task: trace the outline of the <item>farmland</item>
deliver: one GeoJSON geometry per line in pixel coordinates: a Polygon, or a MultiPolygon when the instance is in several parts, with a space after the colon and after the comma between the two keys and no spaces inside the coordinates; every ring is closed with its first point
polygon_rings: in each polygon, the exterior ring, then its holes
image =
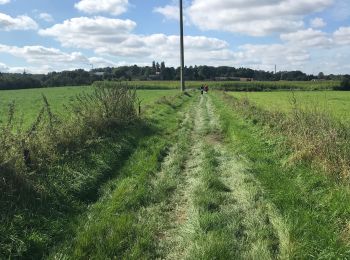
{"type": "Polygon", "coordinates": [[[339,120],[346,121],[350,121],[350,93],[342,91],[328,91],[292,92],[248,92],[243,93],[231,92],[231,95],[238,98],[245,98],[267,110],[272,111],[290,112],[295,105],[300,108],[312,110],[315,109],[330,114],[339,120]]]}
{"type": "Polygon", "coordinates": [[[217,90],[201,96],[198,90],[181,94],[174,90],[142,90],[136,91],[148,112],[137,115],[137,97],[123,85],[117,85],[122,88],[95,89],[91,87],[78,87],[0,92],[4,109],[10,100],[15,100],[26,121],[33,123],[43,104],[45,109],[40,122],[23,137],[5,123],[0,130],[8,135],[1,138],[0,169],[3,175],[0,184],[2,194],[0,206],[7,210],[1,212],[0,258],[61,259],[254,259],[271,259],[336,258],[346,259],[350,254],[349,213],[350,192],[347,185],[350,177],[348,127],[337,123],[347,118],[348,96],[346,92],[296,92],[294,96],[300,106],[292,106],[290,101],[293,97],[290,92],[226,93],[217,90]],[[72,118],[64,116],[64,105],[73,101],[72,118]],[[60,116],[60,122],[51,116],[50,108],[60,116]],[[90,94],[77,100],[73,96],[83,92],[90,94]],[[22,154],[23,148],[30,152],[30,161],[22,154]],[[41,93],[47,97],[50,107],[44,104],[41,93]],[[332,113],[322,113],[326,109],[332,113]],[[321,110],[312,107],[321,106],[321,110]]]}
{"type": "MultiPolygon", "coordinates": [[[[38,114],[43,104],[42,94],[46,96],[49,102],[53,112],[58,114],[61,116],[66,116],[66,109],[63,107],[74,100],[75,96],[82,93],[92,93],[92,86],[84,86],[82,87],[67,87],[53,88],[37,89],[15,90],[14,91],[6,90],[0,92],[0,120],[5,120],[7,112],[7,107],[11,102],[15,101],[18,118],[23,116],[24,124],[27,126],[33,122],[38,114]]],[[[176,91],[174,90],[160,90],[156,91],[148,90],[150,91],[139,90],[138,93],[143,104],[150,103],[163,96],[175,95],[176,91]]]]}
{"type": "MultiPolygon", "coordinates": [[[[237,81],[187,81],[186,84],[187,88],[194,89],[198,89],[201,85],[206,84],[212,89],[232,91],[260,91],[283,90],[292,90],[290,89],[299,90],[311,91],[314,90],[331,90],[336,87],[339,87],[340,83],[339,81],[272,81],[255,81],[251,82],[237,81]]],[[[176,81],[128,81],[127,84],[138,88],[151,89],[174,89],[179,88],[179,83],[176,81]]]]}

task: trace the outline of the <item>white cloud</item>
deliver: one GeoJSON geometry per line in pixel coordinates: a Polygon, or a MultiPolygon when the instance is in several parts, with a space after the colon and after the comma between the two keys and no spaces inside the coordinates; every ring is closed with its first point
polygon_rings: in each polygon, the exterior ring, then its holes
{"type": "Polygon", "coordinates": [[[128,5],[128,0],[79,0],[81,1],[75,4],[75,8],[83,12],[90,14],[104,13],[108,13],[114,15],[119,15],[127,11],[128,5]]]}
{"type": "Polygon", "coordinates": [[[313,19],[310,22],[310,26],[313,28],[321,28],[326,26],[328,24],[321,18],[317,17],[313,19]]]}
{"type": "Polygon", "coordinates": [[[48,13],[40,13],[39,16],[39,18],[47,22],[53,22],[54,20],[52,15],[48,13]]]}
{"type": "Polygon", "coordinates": [[[0,62],[0,73],[3,72],[8,72],[9,69],[7,65],[3,63],[0,62]]]}
{"type": "Polygon", "coordinates": [[[257,45],[247,44],[239,47],[240,51],[236,54],[239,58],[242,63],[248,65],[253,64],[257,64],[263,66],[269,66],[271,69],[273,64],[282,64],[289,69],[294,68],[294,69],[308,61],[310,57],[309,53],[305,50],[301,50],[297,48],[283,44],[257,45]]]}
{"type": "Polygon", "coordinates": [[[49,72],[55,71],[54,70],[51,66],[45,65],[41,66],[34,66],[36,67],[30,66],[23,66],[9,67],[8,70],[9,73],[22,73],[24,72],[34,74],[46,74],[49,72]]]}
{"type": "Polygon", "coordinates": [[[57,24],[47,29],[43,29],[39,31],[39,34],[43,36],[50,36],[60,41],[63,46],[71,46],[88,49],[103,47],[107,45],[112,47],[117,45],[117,44],[126,40],[130,32],[136,27],[136,23],[130,20],[113,19],[102,17],[96,17],[92,18],[84,17],[79,17],[64,21],[62,24],[57,24]]]}
{"type": "MultiPolygon", "coordinates": [[[[64,21],[62,24],[57,24],[47,29],[38,31],[40,35],[53,37],[66,47],[72,47],[89,49],[93,50],[100,55],[109,55],[120,58],[129,60],[130,62],[138,64],[156,59],[163,59],[174,65],[178,64],[179,60],[178,54],[179,52],[179,37],[175,35],[156,34],[148,35],[138,35],[131,32],[137,24],[129,20],[123,20],[98,17],[90,18],[82,17],[64,21]]],[[[213,64],[217,61],[227,60],[233,58],[233,52],[229,50],[229,44],[225,41],[214,38],[210,38],[202,36],[185,36],[186,54],[186,58],[189,63],[196,64],[203,64],[206,62],[213,64]]]]}
{"type": "Polygon", "coordinates": [[[169,20],[173,19],[174,20],[179,20],[180,16],[179,7],[174,5],[167,5],[163,7],[158,7],[154,8],[154,12],[161,14],[167,19],[169,20]]]}
{"type": "Polygon", "coordinates": [[[92,57],[88,59],[90,64],[93,68],[97,68],[112,67],[119,66],[120,64],[110,60],[104,59],[106,58],[96,57],[92,57]]]}
{"type": "Polygon", "coordinates": [[[9,0],[0,0],[0,5],[9,3],[11,1],[9,0]]]}
{"type": "Polygon", "coordinates": [[[239,33],[255,36],[263,36],[274,33],[289,32],[303,28],[303,18],[307,15],[324,9],[332,4],[334,0],[224,0],[218,1],[194,0],[191,5],[187,10],[187,14],[190,18],[194,25],[203,30],[215,30],[239,33]]]}
{"type": "Polygon", "coordinates": [[[22,58],[26,60],[28,63],[45,64],[51,63],[52,64],[67,63],[87,63],[88,59],[84,55],[79,52],[66,53],[54,48],[49,48],[41,46],[26,46],[22,47],[12,46],[0,44],[0,52],[10,54],[16,57],[22,58]]]}
{"type": "Polygon", "coordinates": [[[34,30],[38,28],[38,26],[36,22],[31,18],[29,16],[23,15],[15,17],[12,17],[6,14],[2,13],[0,13],[0,30],[8,31],[17,30],[34,30]]]}
{"type": "Polygon", "coordinates": [[[75,52],[67,53],[55,48],[49,48],[42,46],[27,46],[19,47],[0,44],[0,53],[6,53],[19,58],[23,58],[29,65],[26,67],[22,66],[18,67],[9,67],[2,63],[0,63],[0,72],[22,72],[25,70],[30,73],[46,73],[52,71],[60,71],[70,69],[84,68],[88,70],[91,69],[91,64],[96,68],[111,66],[119,66],[120,64],[102,57],[94,57],[88,58],[80,52],[75,52]]]}
{"type": "Polygon", "coordinates": [[[302,30],[295,32],[291,33],[283,34],[280,36],[282,40],[302,49],[302,48],[313,47],[331,47],[332,41],[331,37],[330,39],[327,34],[319,30],[315,30],[310,28],[306,30],[302,30]]]}
{"type": "Polygon", "coordinates": [[[334,33],[334,39],[335,43],[342,45],[349,45],[350,43],[350,27],[341,27],[336,31],[334,33]]]}
{"type": "MultiPolygon", "coordinates": [[[[61,24],[57,24],[47,29],[39,31],[41,35],[50,36],[60,41],[63,46],[93,50],[99,56],[110,56],[129,64],[143,64],[155,60],[164,60],[167,65],[178,66],[179,62],[179,37],[175,35],[156,34],[146,35],[139,35],[132,32],[137,24],[128,20],[109,19],[98,17],[90,18],[82,17],[65,21],[61,24]]],[[[331,36],[318,30],[309,29],[281,35],[284,44],[272,44],[260,45],[248,44],[240,46],[237,52],[232,50],[228,42],[219,39],[202,36],[185,36],[185,59],[187,65],[205,65],[257,66],[261,68],[272,68],[274,64],[283,64],[286,69],[301,69],[313,59],[312,51],[319,47],[331,48],[331,36]]],[[[107,61],[101,58],[96,59],[90,58],[88,62],[105,66],[114,66],[121,63],[107,61]]]]}

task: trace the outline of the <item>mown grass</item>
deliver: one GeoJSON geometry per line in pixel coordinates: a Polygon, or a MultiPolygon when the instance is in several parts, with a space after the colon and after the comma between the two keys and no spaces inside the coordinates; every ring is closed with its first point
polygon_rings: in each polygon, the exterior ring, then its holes
{"type": "Polygon", "coordinates": [[[346,259],[350,256],[349,227],[348,217],[350,213],[350,206],[348,202],[350,198],[350,193],[347,185],[338,182],[318,168],[313,168],[308,161],[301,160],[291,166],[286,166],[284,159],[294,152],[285,144],[286,137],[283,132],[271,134],[271,130],[264,128],[254,120],[246,116],[237,107],[232,99],[221,99],[217,93],[214,99],[220,115],[225,135],[232,145],[232,149],[247,157],[251,165],[250,171],[259,181],[263,185],[267,198],[274,203],[280,213],[288,224],[291,242],[290,249],[292,259],[346,259]]]}
{"type": "Polygon", "coordinates": [[[288,249],[285,245],[289,243],[283,222],[265,197],[259,184],[249,172],[245,161],[239,160],[234,152],[228,150],[221,128],[218,114],[209,96],[204,98],[205,100],[199,108],[201,121],[197,134],[201,139],[198,149],[199,154],[196,158],[198,169],[193,169],[192,178],[197,180],[189,182],[193,184],[192,197],[194,211],[189,218],[189,226],[183,228],[187,254],[187,259],[275,259],[280,257],[284,259],[288,258],[288,249]],[[188,230],[195,230],[188,237],[188,230]]]}
{"type": "Polygon", "coordinates": [[[345,91],[321,91],[292,92],[288,91],[289,92],[230,92],[229,94],[238,98],[245,98],[266,110],[273,112],[278,111],[288,113],[292,111],[296,105],[300,108],[304,109],[311,108],[311,109],[316,108],[319,110],[329,114],[340,120],[349,122],[350,100],[350,93],[345,91]],[[295,100],[296,104],[292,101],[295,100]]]}
{"type": "Polygon", "coordinates": [[[217,152],[208,145],[203,148],[205,152],[201,167],[200,185],[195,188],[193,196],[194,202],[194,206],[198,212],[198,220],[199,226],[197,232],[192,239],[191,243],[196,245],[191,248],[189,255],[189,259],[234,259],[239,257],[240,253],[239,249],[240,239],[237,235],[239,231],[239,220],[238,222],[239,212],[232,206],[232,210],[226,212],[221,208],[226,204],[232,203],[228,198],[227,194],[231,190],[219,179],[218,170],[217,152]]]}

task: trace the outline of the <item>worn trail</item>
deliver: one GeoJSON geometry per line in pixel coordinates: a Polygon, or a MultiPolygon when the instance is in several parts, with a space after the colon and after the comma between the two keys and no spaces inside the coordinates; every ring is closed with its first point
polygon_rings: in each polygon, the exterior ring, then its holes
{"type": "MultiPolygon", "coordinates": [[[[227,146],[221,132],[220,120],[209,95],[204,95],[190,108],[186,115],[187,121],[192,127],[187,128],[189,137],[183,150],[186,155],[183,159],[181,170],[176,174],[176,186],[172,196],[168,201],[166,217],[158,242],[158,249],[165,259],[235,259],[239,258],[250,259],[288,259],[290,245],[287,227],[270,203],[264,197],[264,193],[260,185],[249,172],[248,163],[242,158],[238,158],[234,151],[227,146]]],[[[168,166],[174,162],[167,162],[168,166]]]]}

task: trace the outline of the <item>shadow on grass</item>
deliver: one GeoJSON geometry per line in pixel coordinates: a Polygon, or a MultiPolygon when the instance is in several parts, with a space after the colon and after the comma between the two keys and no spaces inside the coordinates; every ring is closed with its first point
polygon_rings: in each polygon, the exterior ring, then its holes
{"type": "Polygon", "coordinates": [[[0,216],[1,224],[0,231],[1,235],[0,240],[0,259],[9,258],[42,259],[51,247],[63,240],[73,232],[75,219],[86,210],[89,204],[96,202],[102,194],[101,190],[108,181],[118,177],[119,171],[138,146],[141,140],[155,134],[159,131],[154,125],[140,121],[126,128],[109,131],[97,141],[83,148],[79,153],[67,155],[56,165],[43,172],[30,173],[43,180],[43,189],[31,189],[31,184],[28,185],[28,176],[17,176],[4,165],[0,165],[1,174],[10,175],[11,182],[0,186],[1,194],[6,194],[9,198],[0,200],[2,212],[0,216]],[[13,189],[11,194],[3,190],[10,185],[13,189]],[[21,192],[16,191],[16,186],[21,187],[21,192]],[[22,178],[25,185],[20,185],[22,178]],[[17,194],[26,194],[21,197],[17,194]]]}

